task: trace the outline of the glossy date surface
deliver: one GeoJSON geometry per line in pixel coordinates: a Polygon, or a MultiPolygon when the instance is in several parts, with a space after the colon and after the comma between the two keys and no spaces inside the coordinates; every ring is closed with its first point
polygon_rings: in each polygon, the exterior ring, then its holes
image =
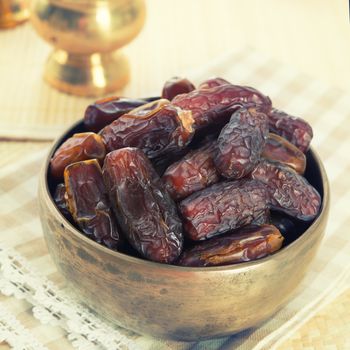
{"type": "Polygon", "coordinates": [[[175,105],[185,110],[191,110],[194,121],[194,129],[200,129],[215,124],[219,124],[223,125],[228,122],[232,113],[240,107],[253,104],[255,105],[259,105],[262,111],[268,111],[271,107],[271,100],[257,90],[250,87],[228,84],[226,85],[221,85],[206,89],[194,90],[187,94],[183,94],[176,96],[172,102],[175,105]]]}
{"type": "Polygon", "coordinates": [[[268,133],[268,123],[266,114],[259,112],[254,108],[241,108],[233,114],[228,124],[224,126],[217,140],[217,151],[214,160],[217,168],[221,175],[229,179],[238,179],[243,177],[253,170],[259,161],[265,144],[268,133]]]}
{"type": "Polygon", "coordinates": [[[104,144],[101,137],[97,134],[90,132],[83,133],[77,133],[72,136],[65,141],[56,151],[53,156],[50,162],[50,169],[51,173],[55,178],[60,179],[63,177],[63,173],[66,166],[75,162],[91,159],[95,159],[102,160],[104,157],[106,152],[104,144]]]}
{"type": "Polygon", "coordinates": [[[270,223],[275,226],[276,226],[283,236],[293,235],[295,230],[296,230],[296,226],[295,222],[293,222],[292,218],[288,217],[282,213],[280,212],[272,212],[270,218],[270,223]]]}
{"type": "Polygon", "coordinates": [[[165,187],[175,201],[186,197],[194,192],[198,191],[207,187],[212,184],[218,182],[220,178],[213,161],[214,155],[216,151],[216,142],[209,142],[204,146],[190,152],[183,158],[168,167],[162,177],[165,187]]]}
{"type": "Polygon", "coordinates": [[[304,173],[306,166],[306,157],[304,153],[291,143],[284,138],[276,134],[270,133],[267,139],[262,153],[262,157],[272,161],[276,161],[287,165],[292,168],[298,173],[302,175],[304,173]]]}
{"type": "Polygon", "coordinates": [[[221,182],[205,189],[194,193],[179,203],[179,208],[184,221],[184,229],[189,239],[196,240],[203,240],[215,236],[251,223],[262,224],[266,222],[268,210],[268,194],[265,185],[255,180],[241,179],[241,180],[221,182]]]}
{"type": "Polygon", "coordinates": [[[313,131],[310,125],[306,121],[301,118],[290,115],[278,109],[272,108],[268,114],[269,118],[269,126],[270,132],[280,135],[286,139],[298,148],[304,153],[308,151],[311,141],[313,137],[313,131]]]}
{"type": "Polygon", "coordinates": [[[256,260],[273,253],[281,248],[284,238],[276,227],[272,225],[248,225],[224,235],[225,236],[218,237],[199,243],[191,249],[184,252],[178,261],[178,265],[195,267],[216,266],[231,264],[256,260]]]}
{"type": "Polygon", "coordinates": [[[251,174],[251,178],[259,181],[265,184],[268,190],[269,194],[271,208],[278,211],[281,211],[293,217],[306,221],[314,219],[317,215],[320,209],[321,203],[321,197],[315,188],[302,176],[289,167],[280,163],[262,160],[251,174]]]}
{"type": "Polygon", "coordinates": [[[147,103],[147,101],[142,99],[135,99],[112,96],[114,97],[111,97],[99,100],[89,105],[86,110],[84,116],[84,123],[86,130],[94,132],[100,131],[101,129],[120,117],[122,115],[138,107],[147,103]]]}
{"type": "Polygon", "coordinates": [[[67,202],[67,198],[66,189],[64,183],[61,183],[57,185],[57,186],[54,193],[54,201],[56,205],[62,214],[67,218],[71,217],[70,216],[70,213],[68,209],[67,202]]]}
{"type": "Polygon", "coordinates": [[[103,176],[108,189],[111,202],[117,218],[129,243],[144,257],[150,260],[165,263],[172,263],[181,253],[183,243],[182,224],[177,212],[176,206],[152,166],[150,162],[142,151],[136,148],[124,148],[111,152],[106,156],[103,168],[103,176]]]}
{"type": "Polygon", "coordinates": [[[141,149],[150,158],[155,158],[163,154],[178,151],[186,147],[193,137],[193,124],[192,113],[189,111],[184,111],[171,105],[169,101],[165,99],[154,101],[133,110],[125,114],[101,130],[100,134],[106,146],[108,152],[125,147],[136,147],[141,149]]]}
{"type": "Polygon", "coordinates": [[[171,101],[174,97],[180,94],[187,93],[192,91],[196,88],[195,87],[188,79],[179,77],[174,77],[165,82],[162,92],[162,97],[171,101]]]}
{"type": "Polygon", "coordinates": [[[64,174],[65,187],[67,192],[67,202],[69,211],[76,223],[87,236],[97,242],[116,250],[120,243],[120,238],[115,219],[112,213],[106,188],[103,179],[100,164],[94,159],[92,160],[82,161],[70,165],[65,169],[64,174]]]}

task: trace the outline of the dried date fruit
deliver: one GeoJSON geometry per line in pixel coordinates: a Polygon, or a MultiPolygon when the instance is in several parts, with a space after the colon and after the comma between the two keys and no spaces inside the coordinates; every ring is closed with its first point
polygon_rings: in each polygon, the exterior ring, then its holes
{"type": "Polygon", "coordinates": [[[152,166],[153,166],[159,176],[162,176],[167,168],[172,164],[178,161],[182,158],[190,151],[188,147],[185,147],[187,148],[181,150],[167,153],[156,158],[151,159],[152,166]]]}
{"type": "Polygon", "coordinates": [[[178,265],[185,266],[200,267],[226,265],[255,260],[266,256],[273,253],[281,248],[284,238],[276,227],[272,225],[249,225],[236,230],[228,234],[198,244],[191,249],[183,253],[178,261],[178,265]]]}
{"type": "Polygon", "coordinates": [[[75,162],[91,159],[103,160],[106,152],[104,144],[101,137],[95,133],[89,132],[83,133],[77,133],[68,139],[57,149],[52,158],[50,162],[50,169],[51,173],[54,177],[58,179],[62,178],[65,167],[75,162]]]}
{"type": "Polygon", "coordinates": [[[129,242],[141,255],[150,260],[166,263],[171,263],[180,255],[183,243],[182,224],[177,212],[175,204],[164,188],[162,183],[145,154],[138,148],[124,148],[111,152],[106,156],[103,168],[103,174],[109,193],[112,206],[129,242]]]}
{"type": "Polygon", "coordinates": [[[268,194],[265,185],[258,181],[247,179],[243,179],[235,181],[221,182],[205,189],[194,193],[179,203],[179,208],[183,218],[185,231],[190,239],[195,240],[203,240],[252,223],[259,224],[265,223],[268,210],[268,194]]]}
{"type": "Polygon", "coordinates": [[[287,245],[294,241],[304,233],[310,226],[312,222],[308,221],[302,221],[291,217],[281,212],[271,211],[270,223],[276,226],[280,231],[285,238],[284,245],[287,245]]]}
{"type": "Polygon", "coordinates": [[[299,149],[291,143],[284,138],[276,134],[270,133],[267,139],[262,153],[262,157],[270,160],[279,162],[289,166],[295,170],[298,173],[302,175],[304,173],[306,166],[306,158],[304,153],[299,149]]]}
{"type": "Polygon", "coordinates": [[[138,107],[147,103],[147,101],[143,99],[136,99],[117,97],[111,97],[99,100],[93,103],[88,106],[85,112],[84,119],[84,123],[86,130],[96,132],[100,131],[104,127],[111,123],[122,115],[138,107]]]}
{"type": "Polygon", "coordinates": [[[68,208],[74,220],[86,235],[95,241],[113,249],[117,249],[120,242],[120,238],[115,219],[111,210],[106,187],[104,183],[100,166],[97,160],[93,159],[74,163],[66,167],[64,174],[64,178],[67,195],[67,200],[68,208]]]}
{"type": "Polygon", "coordinates": [[[252,179],[258,180],[267,186],[270,196],[270,201],[271,209],[280,211],[304,221],[308,221],[314,219],[317,215],[320,209],[321,201],[321,197],[315,188],[302,176],[297,173],[291,168],[283,164],[266,160],[262,160],[250,175],[252,179]]]}
{"type": "Polygon", "coordinates": [[[185,157],[167,168],[162,178],[166,188],[174,200],[178,200],[184,198],[193,193],[219,181],[219,175],[215,167],[213,159],[216,148],[216,142],[211,142],[206,145],[196,150],[189,152],[185,157]]]}
{"type": "Polygon", "coordinates": [[[215,77],[217,78],[212,78],[205,81],[201,83],[198,87],[199,90],[204,89],[208,89],[219,86],[224,85],[230,84],[233,85],[231,83],[224,79],[219,77],[215,77]]]}
{"type": "Polygon", "coordinates": [[[295,223],[290,219],[292,218],[286,217],[283,213],[273,212],[272,211],[270,218],[270,223],[275,226],[276,226],[283,236],[286,236],[293,235],[293,231],[295,231],[296,227],[295,223]]]}
{"type": "Polygon", "coordinates": [[[217,141],[217,152],[214,159],[215,164],[221,175],[229,179],[238,179],[246,175],[253,170],[258,163],[268,134],[268,123],[266,114],[260,112],[253,108],[241,108],[233,114],[228,124],[222,130],[217,141]]]}
{"type": "Polygon", "coordinates": [[[270,132],[277,134],[283,137],[293,144],[298,148],[304,153],[308,150],[313,136],[313,132],[311,126],[304,120],[300,118],[292,116],[280,110],[273,108],[268,114],[269,120],[269,128],[270,132]]]}
{"type": "Polygon", "coordinates": [[[220,124],[214,124],[196,131],[191,142],[188,146],[191,149],[197,149],[202,146],[204,146],[207,142],[212,141],[216,141],[224,125],[220,124]]]}
{"type": "Polygon", "coordinates": [[[101,130],[100,134],[109,152],[118,149],[126,147],[136,147],[142,149],[149,158],[155,158],[163,154],[168,153],[175,152],[185,148],[187,144],[191,141],[194,131],[192,127],[193,122],[192,113],[189,111],[184,111],[171,105],[168,100],[163,99],[146,104],[125,114],[101,130]]]}
{"type": "Polygon", "coordinates": [[[209,143],[212,142],[216,142],[219,136],[222,129],[222,125],[219,129],[214,126],[207,130],[203,129],[196,133],[189,147],[193,149],[197,149],[204,146],[209,143]],[[203,130],[208,131],[200,135],[201,134],[203,130]],[[197,137],[199,134],[200,136],[201,137],[197,137]]]}
{"type": "Polygon", "coordinates": [[[226,85],[221,85],[206,89],[194,90],[190,93],[178,95],[173,99],[172,104],[186,110],[191,110],[194,121],[194,127],[196,130],[215,124],[223,125],[228,122],[233,112],[242,106],[251,105],[258,105],[263,112],[270,110],[271,106],[271,101],[269,98],[253,88],[228,84],[226,85]]]}
{"type": "Polygon", "coordinates": [[[163,88],[162,93],[162,97],[171,101],[174,97],[180,94],[187,93],[192,91],[196,88],[195,87],[188,79],[179,77],[173,77],[173,78],[167,81],[166,82],[163,88]]]}
{"type": "Polygon", "coordinates": [[[57,185],[57,186],[54,193],[54,201],[60,212],[67,218],[71,217],[70,216],[70,213],[67,206],[67,196],[66,189],[64,183],[61,183],[57,185]]]}

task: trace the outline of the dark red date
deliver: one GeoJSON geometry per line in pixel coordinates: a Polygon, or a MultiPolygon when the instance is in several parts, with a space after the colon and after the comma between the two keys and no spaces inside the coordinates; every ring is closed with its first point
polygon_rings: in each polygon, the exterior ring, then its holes
{"type": "Polygon", "coordinates": [[[62,214],[67,218],[71,217],[70,216],[70,213],[68,209],[67,202],[67,196],[66,189],[64,183],[61,183],[57,185],[57,186],[54,193],[54,200],[56,205],[62,214]]]}
{"type": "Polygon", "coordinates": [[[74,220],[86,235],[95,241],[116,250],[120,243],[120,237],[117,229],[116,222],[112,214],[106,188],[104,183],[100,166],[97,160],[93,159],[72,164],[66,167],[64,174],[65,187],[67,192],[67,202],[69,211],[74,220]]]}
{"type": "Polygon", "coordinates": [[[198,243],[195,247],[183,253],[179,260],[178,265],[185,266],[199,267],[225,265],[255,260],[266,256],[273,253],[281,248],[284,238],[276,227],[272,225],[249,225],[234,231],[221,237],[217,237],[202,243],[198,243]]]}
{"type": "Polygon", "coordinates": [[[89,132],[84,133],[79,133],[75,134],[64,142],[56,151],[53,156],[50,163],[50,167],[51,173],[55,178],[59,179],[63,177],[63,173],[66,166],[75,162],[91,159],[103,160],[106,152],[104,144],[101,137],[95,133],[89,132]]]}
{"type": "Polygon", "coordinates": [[[145,154],[138,148],[124,148],[110,153],[106,156],[103,168],[103,175],[109,192],[112,205],[118,219],[130,244],[143,256],[150,260],[165,263],[171,263],[180,255],[183,243],[182,224],[178,216],[175,204],[164,188],[162,183],[145,154]]]}
{"type": "Polygon", "coordinates": [[[210,142],[210,143],[196,150],[189,152],[185,157],[167,168],[162,178],[166,188],[174,200],[178,200],[186,197],[191,194],[219,181],[220,177],[215,167],[213,159],[216,149],[216,142],[210,142]]]}
{"type": "Polygon", "coordinates": [[[272,212],[270,216],[270,223],[278,228],[278,229],[284,237],[294,235],[294,237],[296,236],[294,231],[296,231],[296,226],[294,222],[293,223],[292,218],[286,216],[285,214],[276,212],[272,212]]]}
{"type": "Polygon", "coordinates": [[[208,89],[219,86],[228,84],[232,85],[231,83],[224,79],[219,77],[215,77],[217,78],[212,78],[207,80],[203,82],[198,86],[198,90],[204,89],[208,89]]]}
{"type": "Polygon", "coordinates": [[[304,153],[308,150],[313,136],[313,132],[311,126],[304,120],[300,118],[292,116],[284,112],[274,108],[268,113],[269,119],[269,128],[270,132],[280,135],[286,139],[298,148],[304,153]]]}
{"type": "Polygon", "coordinates": [[[100,131],[104,127],[111,123],[122,115],[138,107],[147,103],[147,101],[142,99],[135,99],[112,96],[114,97],[111,97],[99,100],[88,106],[85,112],[84,119],[84,123],[86,130],[96,132],[100,131]]]}
{"type": "Polygon", "coordinates": [[[172,164],[178,161],[182,158],[190,151],[188,147],[185,147],[187,148],[175,152],[167,153],[156,158],[151,159],[151,162],[154,168],[159,176],[162,176],[167,168],[172,164]]]}
{"type": "Polygon", "coordinates": [[[214,159],[215,164],[221,175],[229,179],[238,179],[245,176],[253,170],[258,163],[265,144],[268,133],[268,123],[266,114],[259,112],[254,108],[241,108],[233,114],[228,124],[222,130],[217,141],[217,152],[214,159]]]}
{"type": "Polygon", "coordinates": [[[268,194],[265,185],[258,181],[243,179],[241,180],[219,183],[200,191],[194,193],[182,201],[179,206],[184,222],[184,228],[189,238],[193,240],[203,240],[215,236],[251,223],[261,224],[266,222],[268,210],[268,194]]]}
{"type": "Polygon", "coordinates": [[[162,97],[171,101],[174,97],[180,94],[187,93],[192,91],[196,88],[195,87],[188,79],[184,78],[177,77],[173,77],[173,78],[167,81],[166,82],[163,88],[162,93],[162,97]]]}
{"type": "Polygon", "coordinates": [[[191,141],[194,131],[192,126],[193,122],[192,113],[189,111],[184,111],[171,105],[168,100],[163,99],[157,101],[151,102],[125,114],[101,130],[100,134],[109,152],[118,149],[126,147],[136,147],[142,149],[149,158],[155,158],[166,153],[176,152],[185,148],[187,144],[191,141]]]}
{"type": "Polygon", "coordinates": [[[306,221],[314,219],[317,215],[320,209],[321,201],[321,197],[315,188],[302,176],[297,173],[290,167],[276,162],[271,162],[267,160],[262,160],[258,166],[253,170],[250,177],[263,183],[267,186],[269,193],[271,209],[281,211],[293,217],[306,221]]]}
{"type": "Polygon", "coordinates": [[[302,175],[304,173],[306,166],[306,158],[304,153],[299,149],[291,143],[284,138],[276,134],[270,133],[267,139],[262,153],[262,157],[266,158],[266,159],[279,162],[289,166],[295,170],[298,173],[302,175]]]}
{"type": "Polygon", "coordinates": [[[174,105],[186,110],[190,110],[193,116],[195,129],[200,129],[215,124],[219,124],[223,125],[228,122],[233,112],[239,108],[246,105],[259,105],[262,111],[268,111],[271,107],[271,101],[269,98],[258,91],[250,87],[240,86],[229,84],[225,84],[206,89],[194,90],[189,93],[176,96],[172,102],[174,105]]]}

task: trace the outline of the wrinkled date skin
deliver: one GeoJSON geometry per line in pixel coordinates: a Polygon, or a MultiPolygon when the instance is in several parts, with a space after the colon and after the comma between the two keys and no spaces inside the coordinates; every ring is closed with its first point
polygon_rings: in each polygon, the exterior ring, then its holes
{"type": "Polygon", "coordinates": [[[106,152],[104,144],[101,137],[95,133],[89,132],[84,133],[79,133],[75,134],[64,142],[56,151],[53,156],[50,162],[50,169],[51,173],[56,179],[60,179],[63,177],[63,173],[66,166],[75,162],[91,159],[103,160],[106,152]]]}
{"type": "Polygon", "coordinates": [[[219,181],[220,177],[215,167],[213,159],[216,148],[216,142],[211,142],[206,145],[196,150],[189,152],[184,158],[168,167],[165,172],[162,178],[166,188],[174,200],[178,200],[186,197],[191,194],[219,181]]]}
{"type": "Polygon", "coordinates": [[[67,202],[67,198],[66,189],[64,183],[61,183],[57,185],[57,186],[54,193],[54,201],[56,205],[65,218],[70,218],[70,213],[68,209],[67,202]]]}
{"type": "Polygon", "coordinates": [[[269,126],[270,132],[280,135],[286,139],[298,148],[304,153],[308,150],[313,136],[313,132],[311,126],[304,120],[300,118],[292,116],[284,112],[274,108],[268,113],[269,119],[269,126]]]}
{"type": "Polygon", "coordinates": [[[249,225],[232,232],[221,237],[217,237],[202,243],[198,243],[195,247],[183,253],[178,262],[178,265],[196,267],[215,266],[231,264],[255,260],[273,253],[281,248],[284,238],[276,227],[272,225],[249,225]]]}
{"type": "Polygon", "coordinates": [[[182,94],[175,97],[172,102],[174,105],[186,110],[192,111],[195,129],[201,129],[213,124],[219,124],[223,125],[228,122],[233,112],[239,108],[246,105],[259,105],[262,111],[268,111],[271,107],[271,101],[269,98],[258,91],[250,87],[240,86],[230,84],[226,84],[203,89],[199,90],[194,90],[187,94],[182,94]]]}
{"type": "Polygon", "coordinates": [[[276,161],[284,164],[294,169],[297,173],[302,175],[305,171],[306,165],[306,158],[304,153],[291,143],[284,138],[276,134],[270,133],[267,139],[262,153],[262,157],[272,161],[276,161]]]}
{"type": "Polygon", "coordinates": [[[120,238],[116,223],[110,207],[107,191],[103,180],[101,168],[96,159],[73,163],[65,168],[64,177],[65,185],[67,193],[67,202],[69,211],[74,220],[86,235],[93,240],[106,246],[116,251],[120,243],[120,238]]]}
{"type": "Polygon", "coordinates": [[[193,121],[191,111],[184,111],[171,105],[168,100],[162,99],[144,105],[125,114],[103,129],[100,133],[107,148],[108,152],[125,147],[136,147],[142,149],[149,158],[155,158],[166,153],[176,152],[184,148],[191,141],[194,131],[192,127],[193,121]]]}
{"type": "Polygon", "coordinates": [[[255,168],[251,174],[251,178],[262,182],[267,186],[270,196],[270,201],[271,209],[280,211],[304,221],[309,221],[315,218],[320,210],[321,198],[316,189],[302,176],[298,174],[291,168],[283,164],[266,160],[262,160],[259,165],[255,168]]]}
{"type": "Polygon", "coordinates": [[[98,132],[104,127],[111,123],[122,115],[138,107],[147,103],[147,101],[142,99],[134,99],[118,97],[111,97],[99,100],[88,106],[85,112],[84,119],[84,123],[86,130],[94,132],[98,132]]]}
{"type": "Polygon", "coordinates": [[[261,224],[266,223],[268,208],[268,194],[265,185],[257,181],[253,180],[241,179],[241,180],[226,182],[215,184],[201,191],[194,193],[179,203],[179,208],[183,218],[185,231],[190,239],[195,240],[203,240],[252,223],[257,224],[261,224]]]}
{"type": "Polygon", "coordinates": [[[177,212],[175,204],[164,188],[160,178],[152,167],[150,162],[142,151],[136,148],[124,148],[110,153],[106,156],[103,168],[103,175],[109,192],[112,205],[118,219],[130,244],[144,257],[150,260],[165,263],[171,263],[180,255],[183,245],[182,224],[177,212]]]}
{"type": "Polygon", "coordinates": [[[219,77],[215,77],[217,78],[212,78],[205,81],[201,83],[198,87],[199,90],[204,89],[208,89],[219,86],[228,84],[232,85],[231,83],[224,79],[219,77]]]}
{"type": "Polygon", "coordinates": [[[238,179],[246,175],[253,170],[258,163],[265,144],[268,133],[268,123],[266,114],[258,112],[255,108],[246,109],[242,108],[235,112],[232,116],[229,122],[222,130],[218,138],[217,145],[217,152],[214,159],[215,164],[221,175],[229,179],[238,179]]]}
{"type": "Polygon", "coordinates": [[[179,77],[173,77],[173,78],[167,81],[166,82],[163,88],[162,93],[162,98],[167,99],[171,101],[174,97],[180,94],[187,93],[192,91],[196,88],[195,87],[188,79],[179,77]]]}

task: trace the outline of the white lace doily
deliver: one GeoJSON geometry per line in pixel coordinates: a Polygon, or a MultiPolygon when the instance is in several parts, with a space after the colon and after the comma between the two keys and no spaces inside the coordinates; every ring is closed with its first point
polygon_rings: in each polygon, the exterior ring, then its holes
{"type": "Polygon", "coordinates": [[[5,342],[11,346],[15,350],[48,350],[45,346],[40,343],[16,318],[16,317],[7,310],[4,306],[0,304],[0,344],[5,342]]]}
{"type": "MultiPolygon", "coordinates": [[[[62,327],[67,333],[67,337],[75,348],[79,350],[112,349],[118,350],[137,349],[134,335],[126,330],[119,328],[115,328],[100,320],[91,312],[61,290],[33,269],[25,259],[12,249],[0,246],[0,290],[4,295],[13,296],[18,299],[24,299],[33,305],[33,315],[43,324],[48,324],[62,327]]],[[[42,350],[46,349],[43,345],[39,344],[7,310],[0,308],[0,340],[5,340],[17,350],[42,350]]]]}

